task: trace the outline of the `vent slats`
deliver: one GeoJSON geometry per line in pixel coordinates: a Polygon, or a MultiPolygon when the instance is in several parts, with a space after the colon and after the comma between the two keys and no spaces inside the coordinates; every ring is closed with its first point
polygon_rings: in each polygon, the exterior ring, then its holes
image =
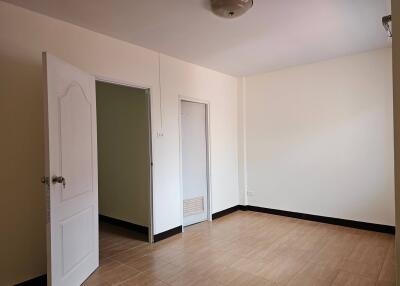
{"type": "Polygon", "coordinates": [[[204,197],[195,197],[197,198],[188,199],[183,201],[183,211],[184,217],[196,214],[202,213],[204,210],[204,197]]]}

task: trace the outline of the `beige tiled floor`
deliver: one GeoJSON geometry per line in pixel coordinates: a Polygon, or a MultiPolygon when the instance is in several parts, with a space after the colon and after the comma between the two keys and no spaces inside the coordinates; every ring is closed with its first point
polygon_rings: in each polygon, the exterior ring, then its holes
{"type": "Polygon", "coordinates": [[[131,234],[113,227],[102,227],[100,235],[100,267],[87,281],[84,285],[108,285],[161,286],[170,285],[195,286],[212,285],[280,286],[284,285],[295,286],[343,286],[367,286],[371,285],[384,286],[394,285],[394,236],[390,235],[294,219],[253,212],[237,212],[211,222],[206,222],[188,227],[184,233],[152,245],[143,241],[144,237],[131,234]]]}

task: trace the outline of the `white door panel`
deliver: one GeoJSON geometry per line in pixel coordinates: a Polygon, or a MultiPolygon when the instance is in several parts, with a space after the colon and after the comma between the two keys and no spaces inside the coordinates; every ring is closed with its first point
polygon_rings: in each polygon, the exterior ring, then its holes
{"type": "Polygon", "coordinates": [[[91,111],[92,107],[90,102],[85,94],[84,90],[76,83],[72,83],[65,94],[60,99],[60,108],[61,144],[61,172],[65,178],[68,178],[68,182],[62,192],[62,199],[65,200],[87,192],[92,191],[92,155],[91,151],[92,147],[92,141],[91,120],[92,116],[91,111]]]}
{"type": "Polygon", "coordinates": [[[55,286],[69,286],[80,285],[98,266],[99,261],[98,242],[98,202],[97,179],[97,145],[96,122],[95,83],[94,77],[62,61],[51,55],[43,53],[43,63],[45,75],[45,95],[46,175],[50,180],[46,189],[48,202],[47,233],[48,271],[48,284],[55,286]],[[63,177],[65,181],[65,186],[62,181],[52,183],[53,176],[63,177]]]}
{"type": "Polygon", "coordinates": [[[183,199],[183,222],[185,226],[203,221],[207,219],[208,207],[208,189],[207,166],[207,145],[206,108],[205,104],[186,101],[181,101],[181,108],[182,164],[182,177],[183,199]]]}

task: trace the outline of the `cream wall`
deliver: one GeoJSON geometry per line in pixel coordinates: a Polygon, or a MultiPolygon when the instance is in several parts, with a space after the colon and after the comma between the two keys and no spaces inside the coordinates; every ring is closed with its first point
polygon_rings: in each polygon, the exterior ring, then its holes
{"type": "Polygon", "coordinates": [[[124,221],[143,226],[149,226],[150,171],[149,140],[150,128],[148,120],[149,116],[148,96],[146,90],[96,81],[97,134],[98,167],[99,214],[124,221]]]}
{"type": "Polygon", "coordinates": [[[237,113],[237,79],[232,77],[165,56],[149,50],[136,46],[4,3],[0,1],[0,129],[2,133],[0,144],[0,178],[2,197],[0,201],[0,227],[3,231],[0,237],[0,285],[8,285],[26,280],[44,273],[46,268],[45,249],[45,214],[44,191],[39,179],[43,173],[43,139],[42,76],[41,53],[47,51],[95,75],[151,88],[152,144],[153,153],[154,233],[159,233],[182,224],[180,193],[178,101],[178,95],[203,99],[210,102],[211,131],[212,210],[215,212],[238,204],[237,113]],[[161,63],[161,102],[159,90],[159,59],[161,63]],[[157,137],[158,132],[164,135],[157,137]]]}
{"type": "Polygon", "coordinates": [[[246,142],[246,102],[245,98],[246,86],[245,78],[243,77],[238,79],[238,93],[237,91],[238,99],[238,149],[239,173],[238,177],[239,195],[239,201],[241,205],[248,205],[247,194],[247,164],[246,151],[247,147],[246,142]]]}
{"type": "Polygon", "coordinates": [[[389,225],[394,225],[393,130],[391,48],[365,53],[245,78],[245,137],[247,164],[247,197],[249,205],[389,225]]]}
{"type": "MultiPolygon", "coordinates": [[[[211,186],[212,208],[213,213],[220,211],[238,204],[238,171],[237,144],[238,140],[237,127],[237,78],[229,77],[223,74],[215,72],[204,73],[204,69],[164,55],[161,59],[161,84],[163,92],[162,110],[168,110],[177,116],[164,117],[163,123],[165,128],[171,130],[171,135],[167,144],[162,146],[170,148],[163,151],[171,156],[159,162],[165,168],[172,167],[174,171],[179,171],[179,164],[172,158],[173,154],[179,154],[179,134],[178,111],[179,97],[200,99],[209,103],[209,110],[210,126],[209,135],[211,162],[211,186]]],[[[177,209],[177,205],[167,205],[168,197],[163,197],[155,207],[155,212],[162,211],[167,214],[170,208],[177,209]]],[[[172,177],[167,179],[163,184],[175,184],[174,180],[179,178],[179,173],[175,173],[172,177]]]]}

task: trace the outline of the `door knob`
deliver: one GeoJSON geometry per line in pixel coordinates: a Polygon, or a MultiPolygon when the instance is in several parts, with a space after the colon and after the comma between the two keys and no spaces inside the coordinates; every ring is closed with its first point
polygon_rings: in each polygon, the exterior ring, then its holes
{"type": "Polygon", "coordinates": [[[64,188],[65,188],[66,184],[66,181],[64,177],[60,176],[53,176],[52,179],[52,183],[54,184],[58,183],[62,183],[64,188]]]}

